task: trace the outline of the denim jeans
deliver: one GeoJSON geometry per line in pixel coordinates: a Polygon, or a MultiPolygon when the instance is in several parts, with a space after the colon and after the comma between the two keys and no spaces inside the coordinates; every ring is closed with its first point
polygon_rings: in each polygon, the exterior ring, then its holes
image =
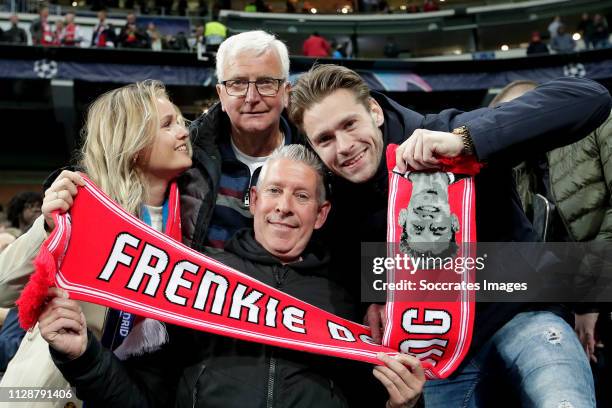
{"type": "Polygon", "coordinates": [[[470,407],[494,407],[513,406],[547,408],[590,408],[596,406],[592,373],[585,354],[572,328],[560,317],[550,312],[525,312],[517,315],[494,334],[488,342],[467,361],[449,379],[428,381],[425,386],[425,404],[426,408],[439,407],[447,408],[470,407]]]}

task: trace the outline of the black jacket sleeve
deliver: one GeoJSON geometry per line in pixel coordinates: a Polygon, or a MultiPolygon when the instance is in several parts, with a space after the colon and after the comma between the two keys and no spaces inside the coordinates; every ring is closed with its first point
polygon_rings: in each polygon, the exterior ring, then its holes
{"type": "Polygon", "coordinates": [[[179,375],[177,371],[180,364],[176,361],[171,361],[170,347],[164,346],[160,351],[120,362],[112,352],[101,346],[99,342],[89,331],[86,352],[75,360],[69,360],[62,354],[50,348],[51,355],[55,364],[69,383],[76,388],[76,396],[85,402],[87,407],[109,407],[114,406],[126,408],[166,407],[174,405],[176,386],[179,375]]]}
{"type": "Polygon", "coordinates": [[[451,108],[436,115],[426,115],[421,128],[450,131],[463,125],[467,126],[470,132],[478,159],[496,164],[511,165],[517,164],[527,158],[576,141],[586,136],[606,120],[612,107],[610,95],[606,88],[594,81],[567,77],[545,83],[515,100],[502,104],[495,108],[484,108],[464,113],[451,108]]]}

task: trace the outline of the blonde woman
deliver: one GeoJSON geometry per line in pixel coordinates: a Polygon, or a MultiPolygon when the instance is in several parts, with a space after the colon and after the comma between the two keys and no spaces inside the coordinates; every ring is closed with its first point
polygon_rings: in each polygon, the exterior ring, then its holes
{"type": "MultiPolygon", "coordinates": [[[[183,119],[175,105],[171,103],[163,85],[156,81],[144,81],[111,91],[98,98],[90,107],[84,132],[84,142],[78,165],[88,177],[127,211],[139,217],[156,229],[163,231],[166,224],[164,207],[168,205],[167,195],[171,184],[176,177],[191,166],[191,146],[183,119]]],[[[63,212],[69,209],[77,192],[77,187],[84,182],[78,173],[64,170],[46,191],[42,208],[43,214],[28,233],[21,237],[0,256],[9,255],[0,261],[0,306],[13,303],[33,270],[30,265],[36,251],[46,236],[44,230],[51,230],[54,226],[51,213],[56,210],[63,212]]],[[[82,304],[88,326],[121,358],[147,353],[160,347],[166,340],[165,328],[161,323],[147,319],[137,322],[126,339],[113,336],[113,325],[125,322],[125,316],[119,311],[112,311],[93,304],[82,304]],[[104,324],[109,329],[102,332],[104,324]]],[[[9,366],[0,386],[19,387],[66,388],[67,384],[50,359],[47,343],[41,338],[37,328],[26,335],[17,354],[9,366]]],[[[64,400],[51,403],[46,406],[64,406],[64,400]]],[[[44,406],[36,403],[36,407],[44,406]]]]}

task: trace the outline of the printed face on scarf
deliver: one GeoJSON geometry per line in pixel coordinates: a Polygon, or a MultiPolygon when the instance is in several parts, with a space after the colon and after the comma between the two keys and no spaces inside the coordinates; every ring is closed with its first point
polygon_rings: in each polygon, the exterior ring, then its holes
{"type": "Polygon", "coordinates": [[[250,210],[254,217],[255,238],[266,250],[283,262],[291,262],[297,260],[307,245],[314,229],[320,228],[324,223],[330,208],[329,202],[319,203],[317,186],[319,182],[317,173],[310,167],[300,162],[288,159],[282,158],[272,161],[262,173],[257,186],[251,189],[251,201],[250,210]]]}
{"type": "Polygon", "coordinates": [[[142,153],[142,158],[139,157],[138,162],[142,170],[146,174],[165,180],[170,181],[189,168],[192,164],[191,157],[191,148],[188,131],[178,115],[176,107],[168,100],[164,98],[159,98],[155,101],[158,112],[159,124],[153,144],[142,153]]]}
{"type": "Polygon", "coordinates": [[[351,90],[340,89],[332,93],[305,111],[303,117],[303,128],[313,148],[328,168],[335,174],[355,183],[364,183],[373,178],[381,162],[384,147],[380,127],[384,121],[384,116],[381,108],[374,99],[370,98],[367,107],[356,99],[354,94],[351,90]]]}
{"type": "MultiPolygon", "coordinates": [[[[249,83],[246,96],[232,96],[228,94],[225,85],[219,84],[216,87],[223,111],[229,116],[233,131],[237,131],[240,134],[251,134],[255,135],[274,131],[278,129],[281,113],[287,107],[290,85],[285,82],[280,85],[278,92],[275,96],[264,96],[260,95],[254,83],[249,83]]],[[[225,65],[223,73],[223,80],[242,80],[255,81],[259,79],[284,79],[281,62],[275,50],[270,49],[258,56],[250,52],[245,52],[238,55],[225,65]]]]}
{"type": "Polygon", "coordinates": [[[448,189],[449,179],[446,173],[437,172],[433,173],[410,173],[409,178],[412,183],[412,192],[408,207],[400,211],[398,223],[403,229],[405,242],[412,250],[437,254],[445,250],[448,246],[439,244],[451,242],[455,232],[459,230],[459,225],[457,216],[451,213],[448,197],[448,189]]]}

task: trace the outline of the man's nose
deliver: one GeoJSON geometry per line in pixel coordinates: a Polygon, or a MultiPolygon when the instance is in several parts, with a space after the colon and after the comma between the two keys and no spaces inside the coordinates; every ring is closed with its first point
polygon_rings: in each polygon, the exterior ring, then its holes
{"type": "Polygon", "coordinates": [[[248,103],[253,103],[258,101],[262,98],[261,97],[256,87],[256,83],[249,83],[246,95],[245,96],[245,102],[248,103]]]}
{"type": "Polygon", "coordinates": [[[284,214],[291,213],[291,198],[290,194],[284,193],[278,197],[276,204],[276,211],[284,214]]]}
{"type": "Polygon", "coordinates": [[[337,140],[338,152],[341,154],[350,154],[354,147],[354,141],[352,137],[351,137],[347,134],[343,132],[338,132],[337,137],[336,135],[337,140]]]}

